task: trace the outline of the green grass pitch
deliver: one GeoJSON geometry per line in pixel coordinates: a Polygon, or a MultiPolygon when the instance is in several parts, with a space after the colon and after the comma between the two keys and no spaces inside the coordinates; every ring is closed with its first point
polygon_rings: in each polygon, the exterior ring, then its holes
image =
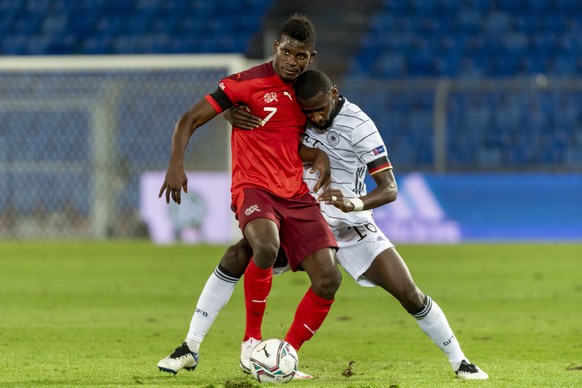
{"type": "MultiPolygon", "coordinates": [[[[0,242],[0,387],[127,387],[147,386],[166,387],[252,387],[260,385],[238,369],[238,357],[244,322],[244,310],[241,284],[237,285],[231,301],[220,314],[202,346],[200,364],[194,372],[183,371],[175,376],[157,371],[157,361],[171,352],[185,337],[195,304],[204,283],[224,251],[225,246],[157,246],[144,242],[97,243],[29,242],[0,242]]],[[[423,245],[399,247],[418,285],[443,308],[467,356],[490,375],[490,380],[482,382],[461,381],[455,378],[445,357],[393,298],[380,289],[359,288],[346,274],[330,314],[315,337],[303,346],[299,354],[301,369],[317,376],[314,381],[291,381],[292,386],[314,387],[582,387],[582,244],[465,244],[460,245],[423,245]]],[[[283,337],[292,319],[295,307],[310,283],[304,273],[288,274],[275,277],[263,329],[264,337],[283,337]]]]}

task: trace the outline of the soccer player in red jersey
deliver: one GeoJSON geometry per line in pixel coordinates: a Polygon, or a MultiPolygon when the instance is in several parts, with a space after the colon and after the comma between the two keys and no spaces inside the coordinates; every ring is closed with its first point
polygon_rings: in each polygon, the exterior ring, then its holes
{"type": "MultiPolygon", "coordinates": [[[[159,193],[169,203],[171,197],[177,203],[181,203],[181,190],[187,191],[187,178],[183,165],[185,148],[196,129],[225,110],[243,104],[254,115],[262,118],[260,129],[249,131],[234,127],[232,131],[232,201],[231,206],[236,215],[240,228],[253,253],[252,268],[256,287],[270,287],[273,266],[281,248],[292,271],[303,270],[310,276],[311,284],[297,308],[294,320],[284,338],[297,350],[318,330],[328,313],[342,279],[335,257],[336,241],[303,179],[303,161],[313,160],[317,165],[329,167],[329,160],[323,151],[305,148],[300,149],[301,139],[306,123],[306,118],[297,104],[292,82],[315,58],[315,33],[311,23],[305,16],[293,15],[282,28],[279,39],[273,44],[274,60],[222,79],[216,91],[208,95],[183,114],[173,132],[171,156],[165,179],[159,193]]],[[[224,265],[222,260],[208,280],[197,304],[186,340],[171,354],[157,363],[160,370],[176,373],[181,369],[193,369],[197,366],[200,343],[220,310],[228,300],[240,275],[224,265]]]]}

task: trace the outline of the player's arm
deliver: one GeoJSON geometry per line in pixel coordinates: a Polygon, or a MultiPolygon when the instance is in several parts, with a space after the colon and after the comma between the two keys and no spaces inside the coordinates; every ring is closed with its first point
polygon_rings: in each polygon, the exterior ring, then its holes
{"type": "Polygon", "coordinates": [[[320,149],[311,147],[301,144],[299,150],[300,159],[305,163],[311,165],[310,173],[314,173],[319,170],[319,180],[313,188],[313,192],[317,193],[322,188],[326,189],[329,185],[331,176],[331,171],[329,157],[326,152],[320,149]]]}
{"type": "Polygon", "coordinates": [[[346,198],[339,189],[327,190],[318,197],[319,201],[325,201],[335,206],[345,212],[368,210],[382,206],[396,200],[398,191],[396,180],[394,176],[392,168],[388,167],[383,169],[372,172],[371,175],[377,186],[365,196],[357,198],[346,198]]]}
{"type": "MultiPolygon", "coordinates": [[[[358,198],[346,198],[339,189],[327,190],[320,195],[318,199],[326,202],[340,209],[345,213],[349,212],[373,209],[394,201],[395,201],[398,194],[398,187],[392,169],[392,165],[388,159],[385,146],[382,145],[375,148],[381,155],[369,161],[366,165],[370,174],[376,183],[376,187],[366,195],[358,198]]],[[[365,148],[367,154],[370,154],[369,149],[365,148]]]]}
{"type": "Polygon", "coordinates": [[[398,192],[396,180],[391,167],[374,173],[371,175],[377,186],[365,196],[360,197],[364,205],[363,210],[373,209],[384,205],[396,200],[398,192]]]}
{"type": "Polygon", "coordinates": [[[172,138],[172,143],[170,160],[165,179],[159,193],[159,198],[165,193],[166,204],[170,202],[170,196],[177,204],[181,204],[181,190],[187,191],[187,177],[185,173],[183,165],[185,150],[192,135],[197,128],[204,124],[217,115],[217,111],[206,99],[202,99],[181,116],[175,126],[172,138]]]}

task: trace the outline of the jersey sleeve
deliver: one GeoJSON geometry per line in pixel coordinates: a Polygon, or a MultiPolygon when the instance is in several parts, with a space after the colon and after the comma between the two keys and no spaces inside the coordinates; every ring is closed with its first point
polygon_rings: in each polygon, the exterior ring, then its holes
{"type": "Polygon", "coordinates": [[[387,150],[383,140],[378,130],[375,125],[371,120],[367,120],[360,125],[354,132],[352,140],[354,150],[359,159],[366,165],[370,175],[392,168],[391,162],[388,158],[387,150]]]}
{"type": "Polygon", "coordinates": [[[220,82],[215,92],[208,94],[205,98],[213,107],[218,113],[220,113],[233,106],[246,105],[249,98],[249,82],[242,81],[238,80],[238,75],[231,75],[220,82]]]}
{"type": "Polygon", "coordinates": [[[234,105],[227,95],[223,91],[219,86],[215,92],[208,94],[205,98],[211,105],[218,114],[228,109],[234,105]]]}

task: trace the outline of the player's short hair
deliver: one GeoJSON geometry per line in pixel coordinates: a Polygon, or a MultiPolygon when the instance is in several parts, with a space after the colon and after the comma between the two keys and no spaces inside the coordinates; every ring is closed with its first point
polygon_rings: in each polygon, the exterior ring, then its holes
{"type": "Polygon", "coordinates": [[[315,30],[312,23],[306,16],[296,13],[292,14],[283,26],[280,32],[280,40],[282,40],[284,35],[292,39],[302,42],[307,43],[310,47],[315,48],[316,41],[316,37],[315,30]]]}
{"type": "Polygon", "coordinates": [[[318,70],[306,70],[297,77],[294,84],[295,92],[298,99],[306,100],[315,96],[321,92],[325,94],[330,93],[333,87],[333,85],[329,77],[324,73],[318,70]]]}

